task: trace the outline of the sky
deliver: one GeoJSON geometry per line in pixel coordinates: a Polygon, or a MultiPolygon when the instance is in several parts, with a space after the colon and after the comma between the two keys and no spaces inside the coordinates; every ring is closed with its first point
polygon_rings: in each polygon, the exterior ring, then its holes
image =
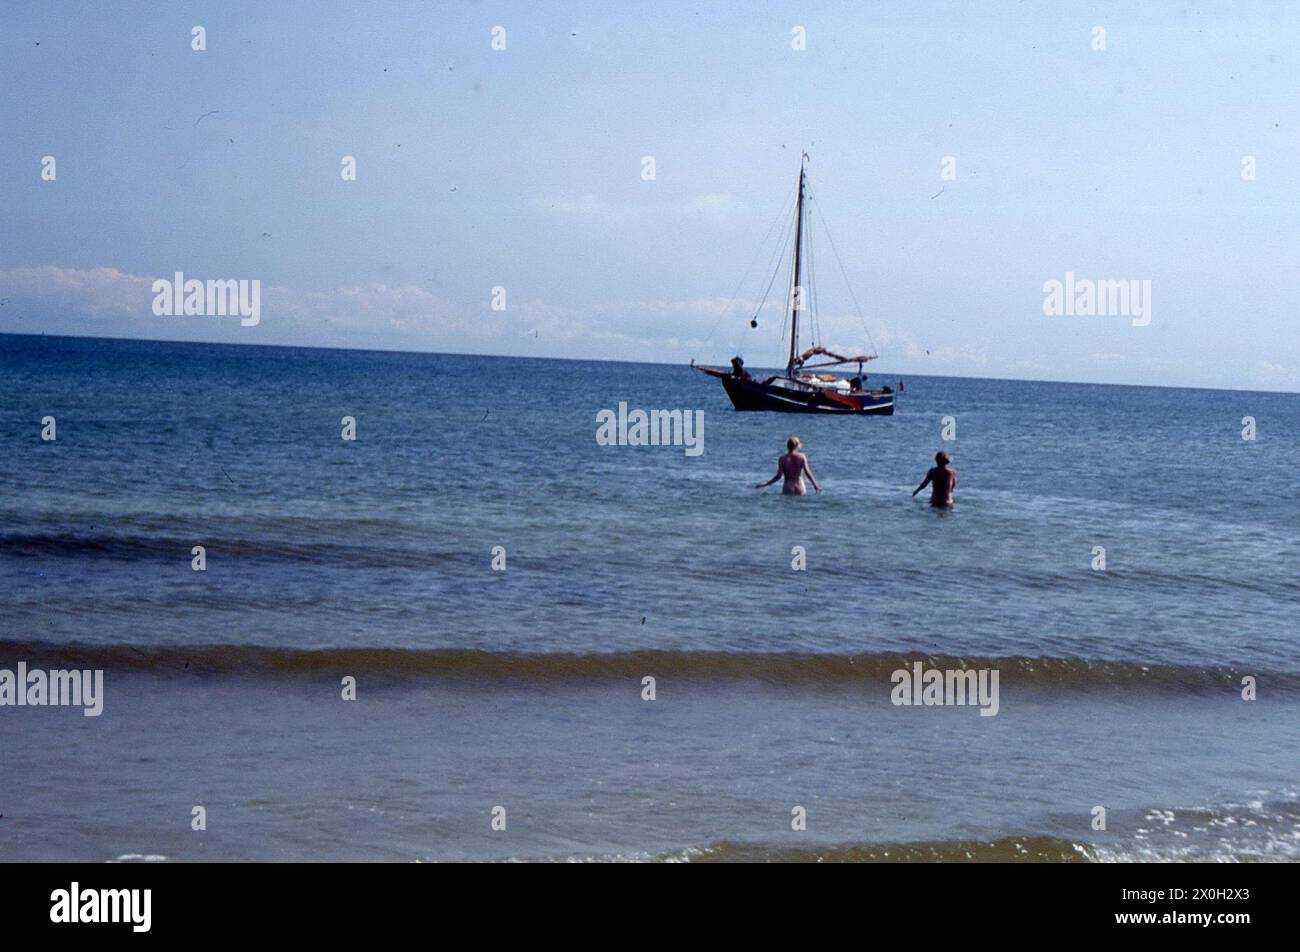
{"type": "Polygon", "coordinates": [[[1300,6],[1259,2],[1213,3],[586,3],[0,3],[0,332],[721,364],[738,351],[752,367],[781,362],[779,303],[748,323],[766,285],[803,151],[809,152],[822,344],[853,352],[875,348],[884,372],[1300,391],[1300,218],[1300,6]],[[260,321],[252,327],[229,315],[155,315],[153,283],[178,271],[188,278],[260,281],[260,321]],[[1150,319],[1044,313],[1045,285],[1077,280],[1150,282],[1150,319]],[[816,229],[826,223],[854,295],[816,229]],[[355,157],[355,181],[342,176],[344,156],[355,157]],[[206,49],[192,49],[194,27],[203,27],[206,49]]]}

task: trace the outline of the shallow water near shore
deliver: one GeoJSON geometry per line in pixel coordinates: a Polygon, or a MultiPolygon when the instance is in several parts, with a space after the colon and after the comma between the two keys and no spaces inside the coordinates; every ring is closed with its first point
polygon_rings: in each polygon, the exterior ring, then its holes
{"type": "Polygon", "coordinates": [[[1295,859],[1300,853],[1300,657],[1296,645],[1300,499],[1291,486],[1300,395],[910,377],[894,418],[828,419],[733,413],[718,385],[685,367],[0,336],[0,479],[11,489],[0,502],[0,669],[27,663],[106,670],[103,715],[58,708],[0,708],[0,859],[732,860],[1295,859]],[[914,662],[1000,671],[1000,709],[891,705],[891,672],[914,662]],[[595,413],[623,401],[633,408],[704,409],[704,449],[597,446],[595,413]],[[791,431],[800,434],[825,493],[796,500],[758,491],[791,431]],[[956,509],[938,513],[909,495],[941,447],[959,472],[956,509]],[[40,441],[40,419],[57,417],[58,440],[40,441]],[[192,806],[208,808],[208,830],[190,830],[192,806]],[[341,417],[357,419],[357,441],[340,440],[341,417]],[[1258,701],[1241,700],[1241,678],[1257,678],[1258,701]],[[357,678],[357,701],[340,700],[342,677],[357,678]],[[206,547],[207,571],[191,571],[192,546],[206,547]],[[942,417],[956,417],[957,440],[940,440],[942,417]],[[1259,439],[1240,438],[1245,415],[1256,417],[1259,439]],[[506,830],[490,828],[493,806],[506,808],[506,830]],[[494,546],[505,547],[506,571],[491,570],[494,546]],[[797,806],[807,809],[807,830],[790,829],[797,806]],[[792,571],[793,548],[803,547],[807,570],[792,571]],[[1107,829],[1093,829],[1094,807],[1106,807],[1107,829]],[[655,678],[656,700],[642,700],[645,676],[655,678]]]}

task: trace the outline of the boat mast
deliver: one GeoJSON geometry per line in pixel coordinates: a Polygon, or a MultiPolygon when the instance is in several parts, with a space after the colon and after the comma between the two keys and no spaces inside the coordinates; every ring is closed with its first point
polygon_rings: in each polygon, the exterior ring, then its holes
{"type": "Polygon", "coordinates": [[[801,248],[802,226],[805,180],[805,167],[808,156],[803,152],[801,163],[797,204],[796,230],[794,256],[791,322],[791,336],[789,356],[787,367],[787,376],[793,376],[796,348],[798,315],[803,295],[800,285],[801,275],[801,248]]]}

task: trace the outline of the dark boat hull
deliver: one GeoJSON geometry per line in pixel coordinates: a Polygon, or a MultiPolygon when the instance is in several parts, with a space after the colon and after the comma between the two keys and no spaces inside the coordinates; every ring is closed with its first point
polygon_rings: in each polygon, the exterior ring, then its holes
{"type": "Polygon", "coordinates": [[[850,415],[893,415],[895,393],[884,391],[859,391],[841,394],[818,389],[782,386],[777,383],[743,378],[709,368],[697,368],[710,375],[718,377],[736,409],[742,411],[756,411],[850,415]]]}

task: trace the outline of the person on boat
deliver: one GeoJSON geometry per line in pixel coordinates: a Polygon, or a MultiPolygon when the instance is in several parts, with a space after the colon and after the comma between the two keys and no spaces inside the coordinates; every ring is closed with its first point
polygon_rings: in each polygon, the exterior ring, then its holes
{"type": "Polygon", "coordinates": [[[740,356],[736,356],[731,359],[732,375],[735,377],[746,380],[752,379],[750,373],[745,369],[743,360],[740,356]]]}
{"type": "Polygon", "coordinates": [[[935,456],[936,465],[928,471],[924,480],[911,495],[914,497],[929,484],[931,488],[931,506],[948,508],[953,506],[953,493],[957,480],[956,471],[949,466],[951,461],[948,453],[940,450],[935,456]]]}
{"type": "Polygon", "coordinates": [[[766,482],[756,484],[755,488],[762,489],[772,484],[778,479],[784,478],[782,493],[789,495],[806,495],[806,488],[803,481],[805,473],[816,491],[820,493],[821,489],[814,476],[807,458],[799,449],[801,444],[798,436],[791,436],[787,441],[787,453],[778,458],[776,474],[766,482]]]}

